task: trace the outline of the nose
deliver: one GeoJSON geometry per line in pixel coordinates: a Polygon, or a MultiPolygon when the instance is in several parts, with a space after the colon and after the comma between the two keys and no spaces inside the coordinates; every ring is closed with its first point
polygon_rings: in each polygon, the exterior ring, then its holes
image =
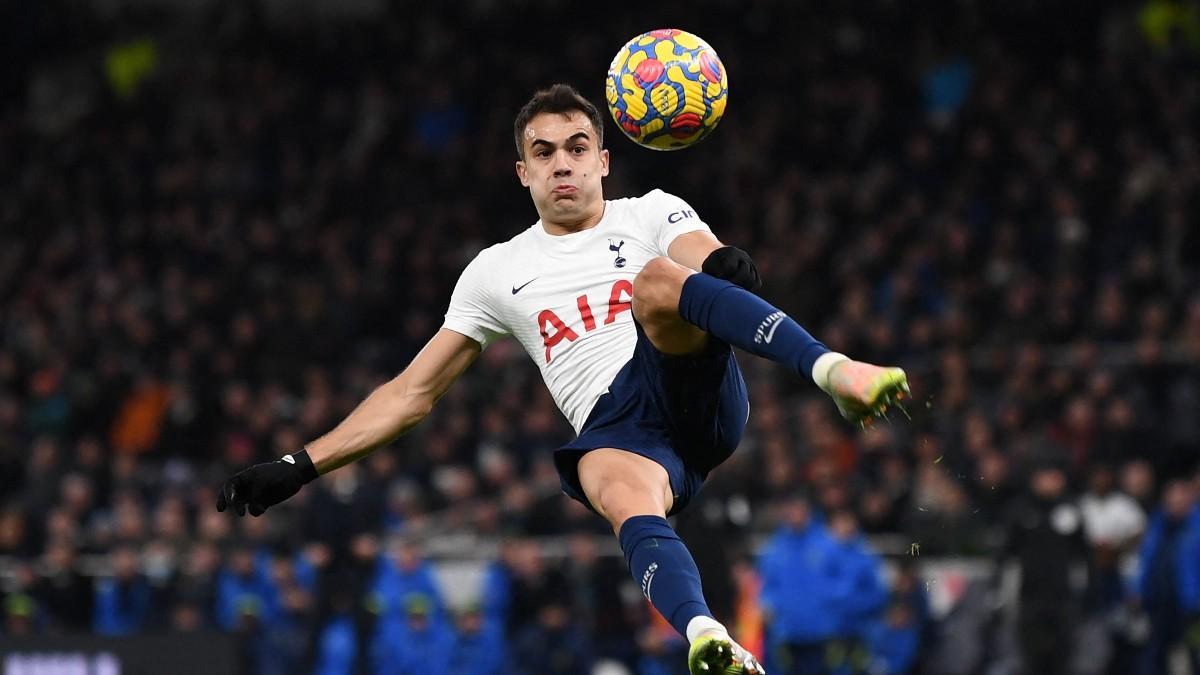
{"type": "Polygon", "coordinates": [[[561,150],[554,153],[553,172],[555,177],[563,177],[571,175],[571,169],[566,151],[561,150]]]}

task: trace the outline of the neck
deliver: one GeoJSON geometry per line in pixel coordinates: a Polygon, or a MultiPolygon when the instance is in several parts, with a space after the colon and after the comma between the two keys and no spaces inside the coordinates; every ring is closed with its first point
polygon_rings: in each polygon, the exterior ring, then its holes
{"type": "Polygon", "coordinates": [[[589,214],[578,220],[553,220],[542,216],[542,227],[549,235],[558,236],[580,232],[596,226],[602,219],[606,209],[605,202],[601,201],[598,209],[593,213],[589,214]]]}

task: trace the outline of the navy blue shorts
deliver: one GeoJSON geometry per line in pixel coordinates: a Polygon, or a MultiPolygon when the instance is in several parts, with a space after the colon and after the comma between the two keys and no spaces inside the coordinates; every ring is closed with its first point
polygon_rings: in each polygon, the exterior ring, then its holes
{"type": "Polygon", "coordinates": [[[708,473],[731,455],[742,437],[748,416],[748,398],[744,379],[730,346],[710,335],[706,349],[701,354],[667,355],[656,350],[636,321],[637,341],[632,359],[617,373],[608,391],[598,399],[576,440],[556,450],[555,460],[564,493],[594,510],[581,488],[577,467],[579,459],[590,450],[601,448],[623,449],[651,459],[666,468],[674,498],[671,514],[681,511],[699,491],[708,473]]]}

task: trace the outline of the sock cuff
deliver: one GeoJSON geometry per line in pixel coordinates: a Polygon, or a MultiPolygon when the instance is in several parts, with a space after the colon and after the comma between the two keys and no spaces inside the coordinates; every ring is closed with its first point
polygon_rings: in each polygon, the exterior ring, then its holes
{"type": "Polygon", "coordinates": [[[712,632],[723,632],[727,634],[727,628],[709,615],[700,614],[693,617],[687,624],[685,635],[688,640],[689,644],[694,642],[701,634],[712,632]]]}
{"type": "Polygon", "coordinates": [[[618,537],[620,545],[625,556],[627,564],[629,563],[633,552],[641,541],[652,537],[679,540],[678,536],[664,517],[652,515],[641,515],[631,517],[622,524],[618,537]]]}
{"type": "Polygon", "coordinates": [[[823,354],[816,359],[812,368],[811,375],[814,382],[820,388],[827,393],[830,393],[829,380],[829,374],[832,367],[838,363],[849,360],[849,357],[837,352],[830,351],[823,354]]]}

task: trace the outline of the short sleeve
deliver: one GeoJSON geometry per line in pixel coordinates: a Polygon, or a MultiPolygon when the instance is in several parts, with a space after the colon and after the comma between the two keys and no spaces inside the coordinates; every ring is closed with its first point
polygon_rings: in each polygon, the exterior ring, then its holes
{"type": "Polygon", "coordinates": [[[686,201],[672,194],[656,189],[643,196],[641,206],[643,215],[652,228],[652,239],[659,255],[668,256],[668,248],[675,238],[686,233],[699,230],[711,232],[709,227],[686,201]]]}
{"type": "Polygon", "coordinates": [[[499,309],[489,293],[489,284],[488,263],[485,250],[475,257],[462,272],[452,294],[449,306],[445,315],[443,327],[465,335],[479,342],[482,348],[486,348],[494,340],[511,332],[499,318],[499,309]]]}

